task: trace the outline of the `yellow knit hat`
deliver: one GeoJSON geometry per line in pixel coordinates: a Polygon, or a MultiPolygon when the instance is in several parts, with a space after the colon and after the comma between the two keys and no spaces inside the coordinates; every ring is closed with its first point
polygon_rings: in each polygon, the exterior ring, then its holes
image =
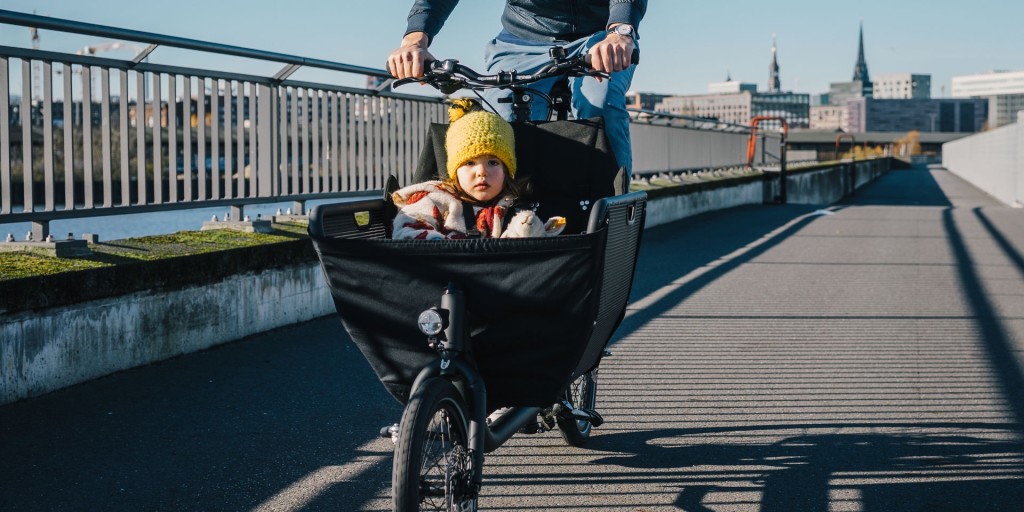
{"type": "Polygon", "coordinates": [[[515,145],[513,129],[510,124],[496,114],[483,110],[475,100],[465,99],[454,100],[449,110],[450,125],[446,136],[447,168],[449,178],[454,178],[457,170],[463,163],[483,155],[493,155],[504,163],[510,177],[514,177],[516,170],[515,145]]]}

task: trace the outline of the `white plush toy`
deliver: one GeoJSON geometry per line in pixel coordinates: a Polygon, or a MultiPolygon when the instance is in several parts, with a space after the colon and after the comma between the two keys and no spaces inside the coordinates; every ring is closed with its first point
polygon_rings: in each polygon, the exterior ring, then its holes
{"type": "Polygon", "coordinates": [[[545,223],[541,221],[533,211],[529,210],[524,210],[519,212],[514,216],[510,220],[506,229],[500,238],[521,238],[534,237],[557,236],[563,231],[566,225],[566,221],[564,217],[558,216],[552,217],[545,223]]]}

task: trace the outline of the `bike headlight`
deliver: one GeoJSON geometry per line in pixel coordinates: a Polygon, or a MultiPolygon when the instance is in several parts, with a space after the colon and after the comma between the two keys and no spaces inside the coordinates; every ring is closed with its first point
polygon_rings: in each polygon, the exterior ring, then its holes
{"type": "Polygon", "coordinates": [[[437,310],[432,308],[424,311],[419,315],[417,322],[421,332],[429,336],[434,336],[441,332],[444,328],[444,320],[441,315],[437,310]]]}

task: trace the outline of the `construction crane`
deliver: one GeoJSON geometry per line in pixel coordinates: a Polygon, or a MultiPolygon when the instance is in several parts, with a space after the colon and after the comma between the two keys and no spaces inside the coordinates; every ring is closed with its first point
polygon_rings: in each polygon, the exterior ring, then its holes
{"type": "MultiPolygon", "coordinates": [[[[75,52],[76,55],[92,56],[102,52],[114,51],[122,49],[129,49],[135,51],[136,58],[144,53],[148,55],[149,48],[136,44],[121,42],[109,42],[93,45],[88,45],[75,52]]],[[[98,94],[97,88],[94,83],[92,89],[94,94],[98,94]]],[[[146,95],[148,95],[148,80],[144,87],[146,95]]],[[[97,79],[97,76],[92,76],[94,81],[97,79]]]]}
{"type": "Polygon", "coordinates": [[[139,53],[146,49],[144,46],[122,42],[110,42],[99,44],[86,46],[75,52],[78,55],[86,55],[91,56],[101,52],[112,51],[120,49],[131,49],[139,53]]]}
{"type": "MultiPolygon", "coordinates": [[[[43,94],[42,81],[42,63],[37,60],[33,60],[31,66],[31,74],[30,78],[32,85],[32,96],[31,100],[34,102],[41,102],[43,94]]],[[[29,27],[30,34],[33,50],[40,50],[40,38],[38,29],[34,27],[29,27]]]]}

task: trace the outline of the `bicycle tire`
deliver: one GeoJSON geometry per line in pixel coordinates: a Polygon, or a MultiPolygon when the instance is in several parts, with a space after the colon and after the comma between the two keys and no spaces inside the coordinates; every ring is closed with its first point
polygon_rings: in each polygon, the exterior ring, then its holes
{"type": "MultiPolygon", "coordinates": [[[[573,407],[594,410],[596,406],[597,388],[597,377],[598,369],[595,368],[581,375],[570,384],[565,392],[564,397],[573,407]]],[[[565,442],[571,446],[580,447],[584,446],[590,438],[593,426],[589,421],[579,420],[567,415],[560,415],[557,419],[557,425],[565,442]]]]}
{"type": "Polygon", "coordinates": [[[468,447],[467,405],[450,380],[439,378],[433,378],[425,381],[410,398],[402,415],[395,451],[392,476],[393,492],[393,511],[398,512],[438,511],[451,512],[475,512],[477,508],[476,494],[472,488],[472,465],[468,447]]]}

